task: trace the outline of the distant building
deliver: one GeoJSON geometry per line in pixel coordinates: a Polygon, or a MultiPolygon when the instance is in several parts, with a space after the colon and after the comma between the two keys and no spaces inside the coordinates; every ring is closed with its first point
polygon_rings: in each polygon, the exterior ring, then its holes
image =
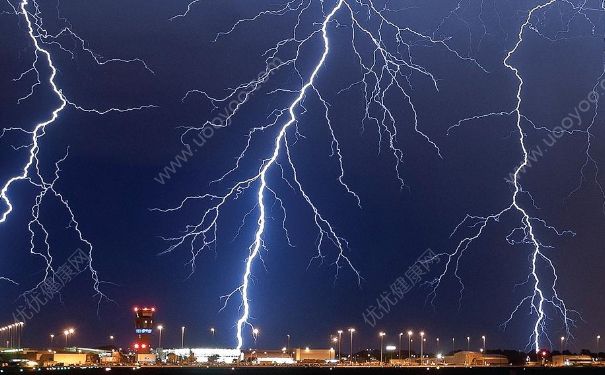
{"type": "Polygon", "coordinates": [[[169,357],[174,357],[182,359],[188,359],[192,357],[196,363],[207,363],[211,362],[220,363],[225,363],[230,364],[238,361],[242,358],[241,351],[237,349],[204,348],[184,348],[180,349],[162,349],[160,352],[161,361],[167,361],[169,357]]]}
{"type": "Polygon", "coordinates": [[[82,365],[91,364],[95,362],[94,354],[84,353],[55,353],[53,357],[53,362],[58,365],[72,366],[73,365],[82,365]]]}
{"type": "Polygon", "coordinates": [[[491,354],[485,354],[477,352],[467,351],[461,351],[456,353],[452,356],[446,356],[443,361],[449,365],[466,366],[477,366],[500,365],[506,365],[510,362],[507,357],[503,355],[491,354]]]}
{"type": "Polygon", "coordinates": [[[595,363],[592,358],[588,355],[552,355],[552,366],[583,366],[594,365],[595,363]]]}
{"type": "Polygon", "coordinates": [[[295,360],[298,362],[323,362],[333,360],[335,359],[335,353],[334,349],[312,349],[308,348],[302,349],[298,348],[295,352],[295,360]]]}
{"type": "Polygon", "coordinates": [[[149,365],[157,363],[156,362],[156,354],[151,353],[147,353],[141,354],[143,353],[138,353],[136,356],[136,362],[140,364],[145,364],[149,365]]]}
{"type": "Polygon", "coordinates": [[[271,350],[260,350],[249,350],[244,353],[244,361],[259,364],[294,364],[295,362],[291,355],[285,351],[271,350]]]}

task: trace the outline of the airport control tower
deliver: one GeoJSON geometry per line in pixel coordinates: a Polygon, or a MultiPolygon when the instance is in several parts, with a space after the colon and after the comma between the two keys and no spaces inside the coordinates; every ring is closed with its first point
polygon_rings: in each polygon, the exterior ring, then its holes
{"type": "Polygon", "coordinates": [[[143,354],[150,353],[151,345],[151,336],[153,332],[154,323],[155,307],[142,307],[144,308],[134,307],[135,319],[135,330],[137,338],[133,346],[136,353],[143,354]]]}

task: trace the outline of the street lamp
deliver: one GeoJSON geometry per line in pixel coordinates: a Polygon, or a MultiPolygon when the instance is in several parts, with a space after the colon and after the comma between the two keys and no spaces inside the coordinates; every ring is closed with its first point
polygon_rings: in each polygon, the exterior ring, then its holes
{"type": "Polygon", "coordinates": [[[114,342],[114,338],[116,338],[112,335],[110,335],[109,338],[111,344],[112,346],[114,342]]]}
{"type": "Polygon", "coordinates": [[[596,350],[597,358],[599,358],[599,344],[601,336],[599,335],[597,335],[596,338],[596,350]]]}
{"type": "Polygon", "coordinates": [[[413,331],[409,330],[408,329],[407,335],[408,333],[408,355],[409,365],[411,365],[411,338],[413,334],[413,331]]]}
{"type": "Polygon", "coordinates": [[[214,346],[215,338],[215,328],[211,327],[213,328],[210,328],[210,330],[212,337],[212,342],[214,346]]]}
{"type": "Polygon", "coordinates": [[[566,338],[562,336],[560,339],[561,343],[561,355],[563,355],[563,347],[565,339],[566,338]]]}
{"type": "Polygon", "coordinates": [[[425,334],[422,330],[420,333],[421,338],[420,343],[420,363],[422,366],[423,360],[423,351],[424,337],[425,334]]]}
{"type": "Polygon", "coordinates": [[[452,355],[454,355],[455,351],[455,339],[456,338],[452,337],[452,355]]]}
{"type": "Polygon", "coordinates": [[[480,338],[482,338],[483,344],[483,352],[486,353],[486,336],[484,335],[480,338]]]}
{"type": "Polygon", "coordinates": [[[401,358],[401,353],[402,339],[403,333],[401,333],[403,332],[399,333],[399,339],[398,356],[399,361],[401,358]]]}
{"type": "Polygon", "coordinates": [[[440,340],[437,336],[436,341],[436,352],[435,352],[436,354],[439,353],[439,344],[440,340]]]}
{"type": "Polygon", "coordinates": [[[65,345],[67,348],[68,344],[68,338],[69,336],[74,334],[75,333],[75,329],[71,328],[69,329],[65,329],[63,332],[63,333],[65,336],[65,345]]]}
{"type": "MultiPolygon", "coordinates": [[[[337,331],[338,335],[338,345],[339,359],[339,363],[341,360],[341,342],[343,330],[339,330],[337,331]]],[[[289,338],[289,335],[288,336],[289,338]]]]}
{"type": "Polygon", "coordinates": [[[181,329],[181,334],[182,332],[181,339],[181,348],[184,348],[184,340],[185,330],[185,326],[182,326],[181,329]]]}
{"type": "Polygon", "coordinates": [[[159,332],[158,348],[160,348],[162,347],[161,343],[162,339],[162,330],[164,329],[163,325],[158,325],[157,328],[159,332]]]}
{"type": "Polygon", "coordinates": [[[355,329],[353,328],[349,328],[348,331],[350,334],[350,361],[352,365],[353,363],[353,335],[355,331],[355,329]]]}
{"type": "Polygon", "coordinates": [[[380,359],[381,365],[383,362],[383,344],[384,336],[387,334],[384,332],[380,332],[379,335],[381,344],[380,351],[380,359]]]}
{"type": "Polygon", "coordinates": [[[470,351],[470,336],[467,336],[467,351],[470,351]]]}

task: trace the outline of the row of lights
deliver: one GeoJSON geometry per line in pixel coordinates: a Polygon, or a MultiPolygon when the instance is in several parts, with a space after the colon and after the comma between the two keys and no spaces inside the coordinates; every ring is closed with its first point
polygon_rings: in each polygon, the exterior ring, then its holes
{"type": "Polygon", "coordinates": [[[8,325],[4,327],[0,327],[0,331],[4,331],[13,329],[14,328],[23,327],[25,323],[23,322],[17,322],[10,325],[8,325]]]}
{"type": "MultiPolygon", "coordinates": [[[[17,340],[17,346],[20,347],[22,329],[25,324],[24,322],[16,322],[14,323],[0,328],[0,333],[3,337],[2,340],[6,339],[5,342],[7,347],[12,347],[17,340]]],[[[4,344],[3,341],[0,345],[4,344]]]]}
{"type": "MultiPolygon", "coordinates": [[[[338,343],[339,351],[339,357],[341,354],[341,346],[342,334],[345,332],[342,330],[337,330],[338,337],[332,337],[332,342],[338,343]]],[[[353,335],[356,331],[355,328],[349,328],[348,331],[350,334],[350,347],[351,363],[353,360],[353,335]]],[[[411,345],[413,333],[412,329],[407,331],[408,341],[408,350],[409,358],[411,361],[411,345]]],[[[378,333],[381,343],[381,363],[383,360],[383,346],[384,338],[387,334],[382,331],[378,333]]],[[[421,358],[423,357],[424,343],[426,342],[425,333],[423,330],[419,334],[421,338],[421,358]]],[[[399,357],[401,357],[401,343],[404,333],[400,331],[399,335],[399,357]]],[[[486,336],[482,334],[481,338],[483,342],[483,347],[480,352],[485,352],[486,346],[486,336]]],[[[470,350],[470,336],[465,337],[467,340],[468,350],[470,350]]],[[[452,338],[452,347],[455,351],[455,338],[452,338]]],[[[437,336],[436,341],[438,347],[440,340],[437,336]]],[[[597,337],[600,339],[600,336],[597,337]]]]}

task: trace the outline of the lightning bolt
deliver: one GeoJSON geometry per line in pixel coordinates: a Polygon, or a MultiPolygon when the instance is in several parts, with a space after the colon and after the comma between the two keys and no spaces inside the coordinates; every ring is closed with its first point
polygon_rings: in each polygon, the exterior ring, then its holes
{"type": "MultiPolygon", "coordinates": [[[[535,206],[533,198],[529,192],[523,189],[520,181],[521,175],[529,165],[529,154],[523,122],[528,123],[533,129],[557,133],[545,127],[539,127],[521,112],[523,87],[525,83],[519,69],[510,61],[524,41],[524,34],[530,30],[549,40],[555,40],[544,35],[531,23],[536,14],[552,6],[558,0],[551,0],[540,3],[529,10],[520,28],[513,48],[507,51],[502,64],[512,72],[518,84],[516,88],[514,109],[477,115],[462,119],[448,129],[448,134],[457,128],[471,122],[492,117],[512,117],[519,137],[518,142],[521,147],[523,159],[515,168],[511,183],[513,189],[511,204],[499,212],[484,216],[467,215],[455,228],[450,237],[456,235],[463,228],[473,233],[461,239],[453,252],[436,255],[447,258],[444,271],[430,283],[432,289],[428,297],[433,304],[438,289],[444,277],[453,269],[453,273],[460,286],[459,305],[462,300],[464,284],[459,273],[461,259],[473,241],[482,236],[488,224],[499,222],[505,214],[515,215],[519,217],[521,225],[513,230],[506,238],[511,245],[524,244],[531,246],[530,271],[526,281],[522,284],[530,283],[532,292],[521,300],[513,310],[509,317],[502,325],[505,329],[524,305],[529,305],[530,313],[535,316],[531,335],[527,346],[539,351],[544,341],[548,341],[552,348],[552,343],[547,333],[547,316],[546,307],[551,306],[558,312],[564,326],[567,338],[573,337],[571,330],[576,321],[574,317],[580,317],[577,311],[568,308],[557,292],[558,275],[554,264],[544,250],[552,247],[541,242],[536,235],[536,228],[540,227],[558,236],[575,235],[572,231],[560,231],[549,225],[542,219],[532,216],[519,200],[524,196],[535,206]],[[552,277],[552,283],[544,281],[544,271],[552,277]],[[516,239],[521,233],[521,240],[516,239]]],[[[590,125],[587,130],[578,130],[564,131],[570,134],[580,133],[587,135],[586,161],[582,167],[580,187],[584,178],[584,169],[589,162],[596,164],[590,153],[591,128],[594,124],[599,101],[590,125]]],[[[605,8],[597,10],[586,7],[586,0],[578,7],[567,1],[562,2],[570,5],[575,15],[583,16],[592,26],[592,33],[595,34],[595,25],[585,13],[590,10],[601,11],[605,8]]],[[[569,31],[572,16],[564,28],[563,34],[569,31]]],[[[595,93],[599,81],[594,88],[595,93]]],[[[594,176],[597,184],[603,190],[594,176]]]]}
{"type": "MultiPolygon", "coordinates": [[[[239,100],[221,123],[205,121],[198,125],[182,125],[181,143],[190,146],[185,137],[191,133],[202,132],[209,127],[220,128],[227,126],[237,118],[242,107],[274,75],[290,67],[300,82],[299,88],[279,88],[269,91],[267,95],[294,95],[287,106],[273,109],[264,124],[252,127],[248,133],[246,145],[236,159],[235,165],[211,184],[224,183],[236,173],[241,173],[251,149],[260,135],[272,132],[271,140],[272,148],[253,174],[238,179],[221,193],[210,193],[186,197],[176,207],[152,210],[166,213],[178,211],[195,202],[206,206],[201,219],[195,224],[187,225],[182,236],[163,238],[171,243],[163,253],[169,253],[182,246],[190,251],[191,257],[188,263],[194,273],[197,256],[206,249],[216,247],[218,220],[227,203],[239,198],[250,189],[254,190],[254,206],[244,215],[244,222],[254,211],[258,214],[253,238],[248,248],[240,286],[223,297],[224,307],[235,294],[241,295],[240,315],[236,324],[237,349],[244,345],[244,327],[253,328],[251,322],[250,284],[255,263],[262,260],[262,251],[267,249],[264,240],[270,208],[270,198],[279,205],[283,215],[282,228],[290,245],[286,223],[286,211],[284,203],[272,185],[271,175],[275,170],[288,187],[299,194],[312,212],[318,235],[315,255],[310,260],[322,263],[327,256],[323,249],[329,243],[337,250],[332,263],[336,270],[335,280],[340,270],[345,266],[352,271],[360,283],[362,276],[347,255],[349,245],[346,239],[339,235],[335,227],[324,215],[303,187],[292,154],[292,148],[302,136],[298,128],[307,109],[306,102],[316,99],[322,109],[331,139],[331,156],[336,158],[340,173],[336,179],[345,192],[361,207],[361,198],[346,182],[343,154],[330,115],[330,105],[316,84],[331,52],[329,29],[332,24],[350,29],[351,47],[361,72],[361,78],[340,90],[338,94],[356,88],[360,89],[364,102],[364,116],[361,122],[363,131],[368,123],[376,126],[379,140],[378,148],[385,144],[394,161],[394,173],[402,188],[407,186],[400,171],[405,154],[398,144],[399,135],[396,116],[387,103],[387,98],[398,94],[409,109],[410,125],[414,133],[434,151],[437,157],[443,157],[440,148],[420,126],[419,114],[414,103],[411,80],[413,75],[427,80],[439,92],[438,78],[427,68],[414,60],[413,49],[422,47],[442,49],[460,61],[471,64],[482,71],[488,71],[472,57],[462,55],[447,44],[447,39],[440,39],[407,27],[400,27],[386,15],[393,10],[386,7],[378,8],[372,1],[364,0],[351,1],[343,0],[331,1],[291,0],[280,8],[262,11],[251,17],[239,19],[228,29],[217,34],[213,42],[227,38],[243,25],[268,17],[294,14],[296,21],[290,37],[281,40],[264,52],[265,70],[255,79],[242,83],[227,91],[227,95],[213,95],[203,90],[196,89],[186,92],[183,101],[197,94],[211,103],[215,110],[226,106],[240,96],[239,100]],[[307,74],[300,71],[303,46],[317,39],[321,41],[321,54],[307,74]],[[302,31],[302,20],[315,10],[320,7],[322,18],[311,31],[302,31]],[[341,15],[350,21],[347,26],[337,19],[341,15]],[[363,53],[361,45],[370,46],[370,54],[363,53]]],[[[186,11],[171,18],[175,20],[188,15],[199,1],[191,1],[186,11]]]]}
{"type": "Polygon", "coordinates": [[[64,47],[59,41],[60,37],[68,35],[77,40],[83,50],[91,56],[97,64],[102,65],[110,63],[139,63],[152,72],[142,59],[104,59],[85,46],[85,41],[68,27],[63,28],[58,34],[51,34],[44,28],[41,10],[36,1],[22,0],[16,7],[9,3],[17,17],[21,17],[25,24],[28,36],[34,48],[34,60],[29,68],[13,81],[20,81],[31,75],[35,75],[35,81],[30,88],[29,92],[18,100],[18,104],[33,95],[37,87],[43,85],[39,68],[43,63],[50,71],[46,82],[59,103],[52,111],[48,118],[34,125],[32,131],[22,127],[14,127],[3,129],[0,138],[9,133],[21,133],[30,137],[30,143],[14,148],[18,149],[26,149],[28,153],[27,161],[19,173],[9,178],[2,186],[0,193],[0,200],[4,206],[0,214],[0,224],[6,223],[15,206],[9,197],[9,191],[17,182],[26,182],[38,189],[31,211],[31,219],[28,225],[30,236],[30,253],[44,259],[46,263],[45,276],[40,285],[55,273],[49,242],[49,233],[40,218],[41,204],[51,196],[62,206],[69,217],[69,227],[74,230],[79,240],[87,250],[89,257],[88,269],[91,275],[95,295],[98,299],[97,306],[104,300],[112,301],[101,290],[102,281],[93,265],[93,245],[83,234],[75,214],[67,198],[55,188],[61,171],[60,164],[67,159],[68,153],[55,163],[54,177],[50,180],[42,173],[39,155],[42,140],[48,128],[56,122],[66,107],[70,106],[77,110],[102,115],[114,112],[126,112],[155,107],[154,104],[128,108],[110,108],[106,109],[86,108],[77,104],[69,99],[58,85],[56,80],[57,72],[49,47],[53,45],[74,56],[74,52],[64,47]],[[41,233],[44,250],[37,250],[36,233],[41,233]]]}

